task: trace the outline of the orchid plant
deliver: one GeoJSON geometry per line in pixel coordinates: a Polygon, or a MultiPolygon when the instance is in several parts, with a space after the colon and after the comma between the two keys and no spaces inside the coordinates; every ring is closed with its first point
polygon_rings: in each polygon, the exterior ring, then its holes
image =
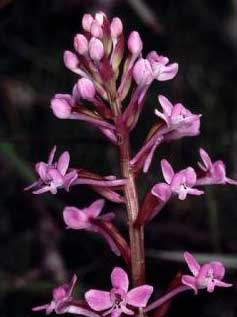
{"type": "Polygon", "coordinates": [[[39,179],[25,189],[37,194],[49,192],[55,196],[60,188],[69,191],[72,186],[86,185],[104,198],[93,202],[88,206],[66,206],[63,211],[63,218],[67,229],[86,230],[102,236],[116,256],[122,256],[125,262],[126,268],[114,267],[111,274],[111,291],[91,289],[86,292],[84,298],[79,300],[74,298],[72,294],[77,278],[74,274],[71,282],[54,288],[51,303],[33,308],[34,311],[45,310],[47,315],[54,311],[58,314],[69,313],[92,317],[131,315],[143,316],[153,311],[183,291],[192,290],[197,294],[201,288],[213,293],[215,287],[229,287],[232,285],[223,281],[225,269],[222,263],[217,261],[200,265],[190,253],[184,251],[184,258],[192,275],[183,275],[167,293],[149,303],[154,287],[146,284],[145,273],[144,228],[163,208],[172,199],[179,199],[181,204],[189,195],[197,196],[205,194],[200,186],[215,184],[230,184],[237,185],[237,181],[227,178],[224,162],[220,161],[213,162],[205,150],[200,148],[201,161],[198,165],[198,170],[188,166],[177,173],[166,159],[161,159],[161,168],[165,182],[158,182],[148,191],[140,205],[137,192],[139,176],[141,172],[147,173],[156,150],[162,143],[169,142],[188,136],[197,136],[200,131],[200,114],[194,114],[181,103],[173,104],[166,96],[158,95],[158,101],[163,111],[156,109],[154,113],[157,122],[152,127],[139,151],[133,156],[130,146],[130,136],[140,117],[148,90],[154,80],[161,82],[174,79],[178,71],[178,64],[169,62],[168,58],[153,51],[144,57],[142,40],[138,32],[133,31],[125,41],[122,21],[117,16],[110,21],[104,13],[100,12],[94,15],[85,14],[82,19],[83,32],[74,36],[74,51],[64,51],[64,65],[79,77],[70,94],[66,93],[55,94],[51,101],[51,110],[58,119],[79,120],[86,122],[101,133],[118,151],[121,173],[119,177],[112,175],[102,176],[90,171],[70,166],[70,154],[66,151],[55,161],[56,146],[50,151],[48,162],[38,162],[35,167],[39,179]],[[129,242],[123,237],[113,222],[116,216],[113,212],[102,214],[106,199],[123,206],[127,211],[129,242]],[[129,290],[129,276],[133,287],[129,290]]]}

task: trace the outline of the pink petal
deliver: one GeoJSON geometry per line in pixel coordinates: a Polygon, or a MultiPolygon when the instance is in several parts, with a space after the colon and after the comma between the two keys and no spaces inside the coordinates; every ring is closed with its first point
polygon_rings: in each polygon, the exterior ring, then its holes
{"type": "Polygon", "coordinates": [[[64,176],[66,173],[69,166],[70,158],[69,152],[67,151],[65,151],[65,152],[60,155],[62,156],[60,156],[57,164],[57,168],[62,175],[64,176]]]}
{"type": "Polygon", "coordinates": [[[173,169],[169,162],[167,160],[163,159],[161,161],[161,167],[162,171],[165,181],[169,184],[171,184],[173,178],[175,174],[173,169]]]}
{"type": "Polygon", "coordinates": [[[32,192],[32,193],[37,195],[40,194],[47,192],[51,190],[51,187],[49,186],[44,186],[40,188],[39,189],[32,192]]]}
{"type": "Polygon", "coordinates": [[[76,274],[74,274],[70,283],[69,285],[68,283],[67,295],[70,296],[71,296],[75,285],[77,281],[77,277],[76,274]]]}
{"type": "Polygon", "coordinates": [[[223,287],[228,288],[226,287],[231,287],[234,285],[232,284],[223,282],[219,280],[215,280],[215,285],[219,287],[223,287]]]}
{"type": "Polygon", "coordinates": [[[47,181],[47,176],[48,166],[47,164],[43,162],[40,162],[36,164],[35,167],[36,171],[40,177],[43,181],[47,181]]]}
{"type": "Polygon", "coordinates": [[[226,177],[225,180],[227,184],[233,185],[237,185],[237,181],[233,179],[226,177]]]}
{"type": "Polygon", "coordinates": [[[75,207],[66,207],[63,212],[63,215],[64,221],[69,229],[88,229],[90,226],[90,224],[88,220],[88,216],[82,211],[75,207]]]}
{"type": "Polygon", "coordinates": [[[178,71],[178,65],[177,63],[173,63],[168,66],[163,66],[161,69],[160,73],[157,78],[160,81],[164,81],[172,79],[175,77],[178,71]]]}
{"type": "Polygon", "coordinates": [[[161,183],[154,185],[151,191],[152,194],[160,199],[161,201],[166,202],[170,199],[172,193],[170,187],[170,186],[165,183],[161,183]]]}
{"type": "Polygon", "coordinates": [[[204,191],[193,188],[189,188],[187,192],[188,192],[188,194],[194,195],[197,196],[205,194],[204,193],[204,191]]]}
{"type": "Polygon", "coordinates": [[[48,162],[49,166],[50,165],[54,162],[53,161],[55,154],[57,146],[56,148],[55,144],[51,151],[49,155],[48,162]]]}
{"type": "Polygon", "coordinates": [[[129,284],[128,276],[126,272],[122,269],[118,267],[115,267],[112,272],[111,275],[111,280],[113,288],[122,289],[126,292],[127,292],[129,284]]]}
{"type": "Polygon", "coordinates": [[[155,108],[155,113],[154,111],[155,115],[156,115],[160,118],[166,122],[167,126],[169,125],[169,119],[164,115],[166,114],[164,114],[156,109],[155,108]]]}
{"type": "Polygon", "coordinates": [[[78,306],[71,305],[67,307],[67,313],[69,313],[83,316],[92,317],[99,317],[101,316],[97,314],[92,311],[89,310],[78,306]]]}
{"type": "Polygon", "coordinates": [[[193,289],[195,294],[197,295],[198,291],[197,287],[196,286],[196,281],[195,277],[187,275],[183,275],[182,278],[182,284],[183,284],[193,289]]]}
{"type": "Polygon", "coordinates": [[[127,294],[127,300],[128,304],[137,307],[145,307],[153,291],[153,287],[149,285],[143,285],[130,290],[127,294]]]}
{"type": "Polygon", "coordinates": [[[121,309],[124,314],[129,315],[134,315],[134,311],[132,311],[132,310],[127,308],[125,305],[121,305],[121,309]]]}
{"type": "Polygon", "coordinates": [[[49,304],[44,304],[46,305],[37,306],[32,308],[32,311],[38,311],[45,310],[51,305],[49,304]]]}
{"type": "Polygon", "coordinates": [[[196,178],[196,174],[193,168],[189,167],[185,169],[185,173],[186,183],[188,186],[192,186],[195,185],[197,177],[196,178]]]}
{"type": "Polygon", "coordinates": [[[63,178],[61,174],[60,175],[59,171],[53,168],[49,170],[48,173],[49,178],[52,179],[52,182],[55,187],[58,187],[63,185],[63,178]]]}
{"type": "Polygon", "coordinates": [[[200,156],[207,170],[211,169],[212,165],[212,162],[210,157],[206,151],[204,149],[200,148],[199,150],[200,156]]]}
{"type": "Polygon", "coordinates": [[[184,252],[184,258],[190,270],[195,277],[199,274],[200,268],[200,266],[196,259],[195,259],[193,255],[188,252],[184,252]]]}
{"type": "Polygon", "coordinates": [[[111,292],[97,290],[91,289],[85,293],[85,298],[89,306],[93,309],[97,311],[101,311],[109,308],[114,304],[111,302],[110,293],[111,292]]]}
{"type": "Polygon", "coordinates": [[[225,274],[225,268],[223,264],[221,262],[217,261],[212,261],[214,262],[210,262],[210,265],[213,270],[213,274],[215,279],[222,280],[225,274]]]}
{"type": "Polygon", "coordinates": [[[164,96],[163,95],[159,95],[158,98],[160,104],[166,116],[171,116],[172,110],[173,110],[173,106],[171,102],[164,96]]]}
{"type": "Polygon", "coordinates": [[[148,172],[149,168],[153,158],[154,153],[159,144],[162,142],[163,138],[164,137],[159,137],[154,144],[151,149],[145,160],[144,166],[143,168],[143,172],[146,173],[148,172]]]}
{"type": "Polygon", "coordinates": [[[76,170],[74,170],[70,172],[65,175],[63,181],[63,185],[67,192],[68,191],[69,191],[70,186],[73,184],[76,179],[77,179],[78,175],[76,170]]]}
{"type": "Polygon", "coordinates": [[[103,207],[104,207],[105,201],[106,200],[100,199],[97,200],[91,204],[88,208],[85,209],[85,211],[88,216],[89,217],[96,218],[100,214],[103,207]]]}

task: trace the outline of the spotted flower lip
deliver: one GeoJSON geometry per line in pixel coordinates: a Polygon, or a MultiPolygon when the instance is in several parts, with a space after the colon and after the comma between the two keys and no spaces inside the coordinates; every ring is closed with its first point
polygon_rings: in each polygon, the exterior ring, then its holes
{"type": "Polygon", "coordinates": [[[199,152],[200,154],[201,162],[198,162],[198,165],[204,174],[205,175],[197,179],[196,184],[199,185],[224,184],[226,184],[237,185],[237,181],[227,177],[226,174],[226,170],[224,162],[220,160],[213,162],[208,154],[204,149],[200,148],[199,152]]]}
{"type": "Polygon", "coordinates": [[[77,178],[77,174],[76,170],[70,170],[68,173],[70,158],[69,152],[66,151],[61,154],[58,161],[54,162],[54,158],[56,150],[56,146],[54,146],[49,155],[47,163],[43,162],[36,163],[35,169],[40,178],[35,182],[29,186],[24,189],[27,190],[33,189],[33,194],[41,194],[49,191],[52,194],[56,194],[58,189],[64,187],[67,191],[71,185],[77,178]]]}
{"type": "Polygon", "coordinates": [[[188,252],[184,252],[184,258],[189,268],[193,275],[194,276],[188,275],[182,275],[182,283],[187,286],[193,289],[196,295],[199,289],[207,289],[208,292],[211,293],[213,292],[216,286],[221,287],[230,287],[233,285],[222,281],[224,277],[225,273],[225,267],[221,262],[215,261],[200,265],[194,257],[193,255],[188,252]]]}
{"type": "Polygon", "coordinates": [[[172,193],[177,195],[180,200],[185,200],[188,194],[193,195],[202,195],[204,192],[193,187],[196,183],[197,176],[193,168],[189,167],[180,171],[177,173],[175,173],[171,165],[167,160],[163,159],[161,162],[161,167],[164,178],[167,183],[160,183],[153,186],[152,190],[152,194],[164,201],[164,200],[168,201],[172,193]]]}
{"type": "Polygon", "coordinates": [[[127,315],[134,315],[134,311],[130,308],[142,308],[146,307],[148,301],[153,291],[153,287],[149,285],[144,285],[128,290],[129,286],[129,282],[127,273],[121,268],[115,267],[111,273],[111,277],[112,289],[109,291],[111,292],[92,289],[85,293],[85,298],[88,304],[93,310],[98,311],[103,311],[102,315],[105,316],[109,314],[113,317],[119,317],[123,313],[127,315]]]}

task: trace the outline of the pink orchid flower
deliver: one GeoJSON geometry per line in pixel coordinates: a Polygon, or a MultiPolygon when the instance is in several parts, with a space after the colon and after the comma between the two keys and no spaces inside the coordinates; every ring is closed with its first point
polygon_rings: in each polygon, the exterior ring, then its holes
{"type": "Polygon", "coordinates": [[[208,154],[205,150],[201,148],[199,151],[202,162],[199,162],[198,164],[200,168],[204,173],[204,176],[201,177],[197,179],[196,184],[199,185],[224,184],[228,184],[237,185],[237,181],[234,180],[230,178],[226,177],[226,170],[224,162],[220,160],[213,162],[208,154]]]}
{"type": "Polygon", "coordinates": [[[194,276],[188,275],[182,275],[182,283],[187,286],[193,289],[196,295],[198,293],[198,289],[206,289],[211,294],[216,286],[221,287],[230,287],[233,285],[228,283],[222,282],[225,274],[225,270],[224,266],[221,262],[215,261],[201,265],[197,261],[189,252],[184,252],[184,258],[189,268],[193,275],[194,276]]]}
{"type": "Polygon", "coordinates": [[[118,267],[115,267],[112,272],[111,277],[112,288],[110,292],[92,289],[85,293],[85,298],[88,304],[93,310],[98,311],[104,311],[102,315],[105,316],[109,314],[113,317],[119,317],[123,313],[127,315],[134,315],[134,311],[127,305],[137,308],[142,308],[146,307],[148,301],[153,291],[153,287],[149,285],[143,285],[132,289],[128,292],[129,282],[128,277],[126,272],[122,269],[118,267]]]}
{"type": "Polygon", "coordinates": [[[178,65],[177,63],[167,64],[169,63],[169,59],[168,58],[161,55],[158,55],[158,53],[154,51],[153,51],[148,54],[147,58],[151,65],[153,72],[153,77],[159,81],[164,81],[173,79],[176,75],[178,71],[178,65]]]}
{"type": "Polygon", "coordinates": [[[33,311],[40,311],[45,310],[47,315],[55,311],[57,315],[58,314],[70,313],[75,314],[81,315],[89,317],[99,317],[97,314],[82,306],[73,304],[73,300],[72,295],[73,289],[76,283],[77,279],[76,275],[74,275],[70,283],[66,284],[64,284],[58,287],[53,289],[52,296],[53,297],[50,303],[32,308],[33,311]]]}
{"type": "Polygon", "coordinates": [[[99,220],[102,219],[107,221],[111,221],[114,217],[114,213],[108,213],[104,215],[100,215],[105,203],[104,199],[99,199],[92,203],[89,207],[81,209],[74,207],[66,207],[63,212],[63,216],[65,224],[66,224],[68,229],[85,230],[98,233],[102,235],[108,243],[111,249],[115,254],[119,256],[120,252],[116,245],[109,235],[101,228],[95,220],[99,220]]]}
{"type": "Polygon", "coordinates": [[[77,174],[76,170],[72,170],[67,173],[69,167],[70,157],[69,153],[66,151],[61,154],[57,162],[53,162],[56,150],[56,146],[54,146],[50,153],[47,163],[43,162],[36,163],[35,169],[40,178],[35,182],[29,186],[24,189],[26,190],[33,189],[33,194],[41,194],[49,191],[53,194],[57,193],[58,188],[64,188],[68,190],[70,186],[77,178],[77,174]]]}
{"type": "Polygon", "coordinates": [[[163,113],[159,111],[156,108],[155,113],[156,115],[166,122],[167,126],[170,130],[190,128],[193,124],[195,121],[199,120],[200,116],[201,115],[193,114],[186,108],[180,103],[178,103],[174,105],[164,96],[159,94],[158,99],[160,104],[163,110],[163,113]]]}
{"type": "Polygon", "coordinates": [[[193,187],[196,183],[197,176],[193,168],[189,167],[180,171],[177,173],[175,173],[171,165],[167,160],[163,159],[161,162],[161,167],[164,178],[167,183],[160,183],[153,186],[152,191],[153,195],[159,198],[163,201],[168,201],[172,193],[177,195],[180,200],[185,200],[188,194],[193,195],[202,195],[204,192],[194,188],[193,187]]]}

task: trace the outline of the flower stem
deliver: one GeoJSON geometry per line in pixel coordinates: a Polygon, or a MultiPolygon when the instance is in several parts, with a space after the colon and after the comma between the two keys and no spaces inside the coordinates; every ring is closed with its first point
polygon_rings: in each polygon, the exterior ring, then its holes
{"type": "Polygon", "coordinates": [[[130,239],[131,259],[131,266],[133,286],[135,287],[145,283],[145,271],[144,248],[144,230],[143,225],[135,226],[135,222],[137,218],[139,210],[139,205],[137,191],[134,174],[132,169],[130,165],[130,146],[129,133],[128,129],[123,122],[121,116],[121,108],[119,102],[116,100],[112,105],[116,117],[115,121],[117,138],[118,138],[118,143],[120,159],[120,163],[121,173],[123,178],[127,179],[127,182],[124,186],[124,192],[126,200],[127,211],[128,215],[129,235],[130,239]]]}
{"type": "Polygon", "coordinates": [[[144,310],[146,313],[152,310],[157,308],[175,296],[180,293],[187,290],[190,290],[190,288],[186,286],[182,285],[174,289],[168,293],[152,303],[145,308],[144,310]]]}

